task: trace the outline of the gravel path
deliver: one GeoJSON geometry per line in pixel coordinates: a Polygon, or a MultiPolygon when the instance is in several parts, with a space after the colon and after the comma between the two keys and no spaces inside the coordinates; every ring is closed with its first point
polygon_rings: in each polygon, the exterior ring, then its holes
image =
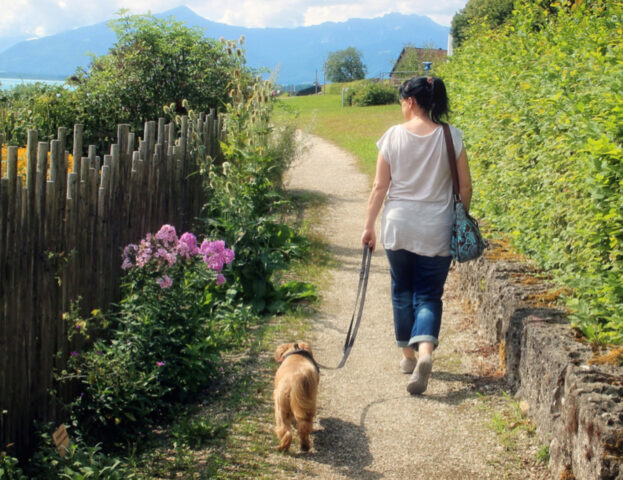
{"type": "Polygon", "coordinates": [[[494,432],[491,426],[495,412],[511,415],[512,409],[502,393],[503,383],[498,371],[499,353],[479,341],[468,303],[454,295],[452,286],[456,279],[451,273],[446,289],[440,347],[435,351],[433,371],[427,392],[421,396],[410,396],[406,391],[407,375],[400,372],[398,365],[401,355],[394,342],[387,261],[381,247],[374,253],[362,323],[351,355],[343,370],[332,369],[340,360],[342,347],[354,305],[362,252],[360,238],[371,180],[358,169],[356,158],[317,137],[304,135],[305,152],[288,173],[288,189],[321,193],[328,198],[321,224],[317,226],[339,266],[329,271],[329,287],[322,292],[323,303],[318,317],[314,319],[312,344],[317,361],[326,367],[321,372],[319,406],[312,454],[299,454],[297,438],[287,461],[298,471],[296,478],[339,479],[459,479],[546,478],[544,465],[535,461],[538,443],[534,436],[518,433],[512,443],[494,432]]]}

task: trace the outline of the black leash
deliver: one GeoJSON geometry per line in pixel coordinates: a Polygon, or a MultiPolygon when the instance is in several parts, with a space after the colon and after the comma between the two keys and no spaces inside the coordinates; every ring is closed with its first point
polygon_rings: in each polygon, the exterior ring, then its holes
{"type": "Polygon", "coordinates": [[[369,275],[372,255],[372,249],[366,244],[363,250],[363,254],[356,299],[355,306],[343,348],[343,356],[339,364],[336,369],[342,368],[345,364],[348,357],[352,349],[359,327],[362,315],[369,275]]]}

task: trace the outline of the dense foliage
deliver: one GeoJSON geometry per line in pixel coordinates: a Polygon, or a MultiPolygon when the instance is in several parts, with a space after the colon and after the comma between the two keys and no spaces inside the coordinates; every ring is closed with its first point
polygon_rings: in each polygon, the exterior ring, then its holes
{"type": "Polygon", "coordinates": [[[386,105],[398,102],[398,89],[390,82],[383,82],[368,81],[355,85],[351,85],[345,93],[345,101],[346,105],[359,106],[386,105]]]}
{"type": "Polygon", "coordinates": [[[347,82],[364,79],[367,69],[363,62],[361,51],[353,47],[348,48],[330,53],[325,62],[324,67],[327,79],[332,82],[347,82]]]}
{"type": "Polygon", "coordinates": [[[221,110],[227,102],[227,95],[234,72],[244,64],[244,56],[240,48],[205,37],[203,31],[196,27],[192,28],[173,20],[158,19],[150,15],[125,15],[109,24],[117,36],[117,41],[108,54],[94,59],[88,71],[78,71],[72,78],[72,83],[77,87],[74,94],[79,108],[77,120],[85,125],[85,130],[101,142],[115,138],[117,123],[129,123],[134,131],[140,131],[144,122],[162,116],[162,106],[174,103],[178,113],[185,112],[181,102],[185,99],[195,108],[206,111],[210,108],[221,110]]]}
{"type": "MultiPolygon", "coordinates": [[[[222,353],[250,346],[249,329],[265,320],[265,313],[285,312],[294,301],[315,296],[315,290],[309,283],[279,281],[274,274],[306,251],[307,242],[285,219],[292,215],[282,187],[283,175],[297,152],[293,128],[274,129],[271,123],[273,85],[269,82],[253,79],[235,42],[221,41],[217,47],[238,59],[221,73],[228,85],[222,99],[223,137],[218,158],[209,157],[200,138],[202,126],[197,122],[198,114],[187,100],[173,101],[162,112],[176,122],[182,123],[181,111],[189,116],[189,153],[200,168],[192,175],[201,175],[210,200],[196,223],[197,236],[190,232],[179,235],[170,224],[127,247],[120,262],[125,270],[120,304],[86,318],[80,315],[79,302],[64,316],[79,347],[71,352],[69,366],[59,374],[58,381],[80,387],[73,405],[66,405],[72,443],[67,457],[60,459],[51,445],[46,428],[42,436],[42,446],[24,469],[36,478],[135,478],[121,462],[109,456],[113,447],[122,458],[131,444],[137,448],[137,438],[145,438],[156,422],[165,422],[181,403],[191,400],[224,372],[222,353]]],[[[3,454],[0,458],[0,472],[10,478],[24,478],[15,460],[3,454]]],[[[145,91],[156,91],[152,83],[162,79],[149,77],[140,84],[145,91]]],[[[154,105],[170,102],[165,91],[154,96],[154,105]]],[[[103,93],[108,81],[113,89],[115,79],[100,78],[103,93]]],[[[178,25],[169,25],[164,30],[178,30],[178,25]]],[[[151,29],[141,24],[139,30],[151,29]]]]}
{"type": "Polygon", "coordinates": [[[72,93],[64,87],[59,85],[50,85],[43,83],[35,83],[15,86],[10,90],[0,91],[0,133],[3,137],[5,144],[22,146],[26,144],[27,134],[28,129],[37,129],[42,141],[56,138],[58,127],[70,127],[74,124],[77,117],[77,111],[72,93]]]}
{"type": "Polygon", "coordinates": [[[294,158],[297,149],[292,126],[276,131],[270,122],[273,103],[270,94],[272,88],[269,82],[261,81],[249,87],[237,82],[232,89],[233,101],[228,107],[224,122],[227,137],[223,147],[224,163],[208,157],[203,160],[202,173],[205,187],[209,193],[210,202],[205,205],[203,217],[207,230],[211,235],[224,239],[238,253],[232,267],[239,295],[259,311],[280,312],[292,300],[314,294],[310,287],[294,283],[277,288],[274,284],[273,273],[286,267],[289,261],[303,254],[306,243],[283,219],[284,209],[287,205],[282,189],[283,175],[294,158]]]}
{"type": "Polygon", "coordinates": [[[4,134],[5,141],[18,145],[25,145],[27,128],[36,128],[42,138],[51,138],[59,127],[73,128],[74,123],[82,123],[85,127],[84,134],[85,142],[104,147],[116,139],[116,128],[119,123],[130,123],[132,131],[141,133],[144,123],[162,116],[162,107],[173,103],[178,114],[186,112],[181,102],[186,99],[196,109],[207,112],[211,108],[223,111],[228,101],[229,88],[235,72],[250,77],[248,70],[244,68],[245,60],[242,45],[206,38],[199,28],[192,28],[171,19],[158,19],[150,15],[123,15],[109,23],[117,36],[117,41],[108,54],[94,58],[88,70],[79,69],[69,80],[70,87],[42,85],[22,86],[0,94],[0,133],[4,134]]]}
{"type": "Polygon", "coordinates": [[[473,25],[484,25],[489,29],[494,29],[505,23],[505,22],[511,14],[513,9],[514,0],[469,0],[463,9],[458,12],[452,19],[451,33],[455,46],[459,46],[468,38],[470,30],[473,25]]]}
{"type": "Polygon", "coordinates": [[[507,25],[495,32],[485,29],[475,31],[441,72],[448,85],[457,124],[464,130],[475,181],[474,207],[488,224],[509,234],[515,246],[538,263],[569,290],[567,300],[574,322],[590,339],[608,343],[623,343],[623,105],[623,53],[621,49],[623,6],[619,1],[578,2],[519,5],[507,25]]]}

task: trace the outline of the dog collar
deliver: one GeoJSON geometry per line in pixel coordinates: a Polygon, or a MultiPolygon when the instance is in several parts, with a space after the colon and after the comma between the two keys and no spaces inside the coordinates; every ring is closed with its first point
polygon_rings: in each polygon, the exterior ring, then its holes
{"type": "Polygon", "coordinates": [[[295,355],[301,355],[307,358],[312,362],[318,373],[320,373],[320,369],[319,366],[315,360],[310,352],[306,350],[298,348],[297,349],[298,345],[295,345],[296,349],[285,354],[280,358],[280,363],[282,363],[288,356],[295,355]]]}

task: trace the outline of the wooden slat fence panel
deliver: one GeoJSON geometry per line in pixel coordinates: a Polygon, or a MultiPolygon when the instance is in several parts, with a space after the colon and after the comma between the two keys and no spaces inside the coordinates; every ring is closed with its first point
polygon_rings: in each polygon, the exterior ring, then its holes
{"type": "MultiPolygon", "coordinates": [[[[90,145],[83,157],[82,125],[75,125],[73,132],[73,166],[68,172],[67,129],[59,128],[57,138],[49,142],[38,141],[37,131],[28,131],[26,178],[17,173],[18,147],[9,146],[6,160],[0,156],[0,449],[21,457],[28,455],[33,444],[33,421],[62,421],[61,413],[49,394],[51,389],[58,389],[52,373],[63,368],[71,351],[82,346],[78,338],[69,343],[63,316],[79,298],[82,313],[86,314],[96,308],[104,309],[119,298],[121,253],[124,246],[156,230],[164,223],[172,224],[181,232],[190,228],[205,201],[199,175],[189,175],[197,169],[188,153],[189,119],[183,116],[180,128],[162,119],[145,123],[144,137],[140,138],[125,125],[118,126],[117,143],[110,146],[110,151],[98,156],[94,145],[90,145]]],[[[220,121],[213,111],[198,120],[197,128],[206,151],[215,158],[219,156],[220,121]]],[[[69,385],[57,393],[67,402],[75,394],[69,385]]]]}

